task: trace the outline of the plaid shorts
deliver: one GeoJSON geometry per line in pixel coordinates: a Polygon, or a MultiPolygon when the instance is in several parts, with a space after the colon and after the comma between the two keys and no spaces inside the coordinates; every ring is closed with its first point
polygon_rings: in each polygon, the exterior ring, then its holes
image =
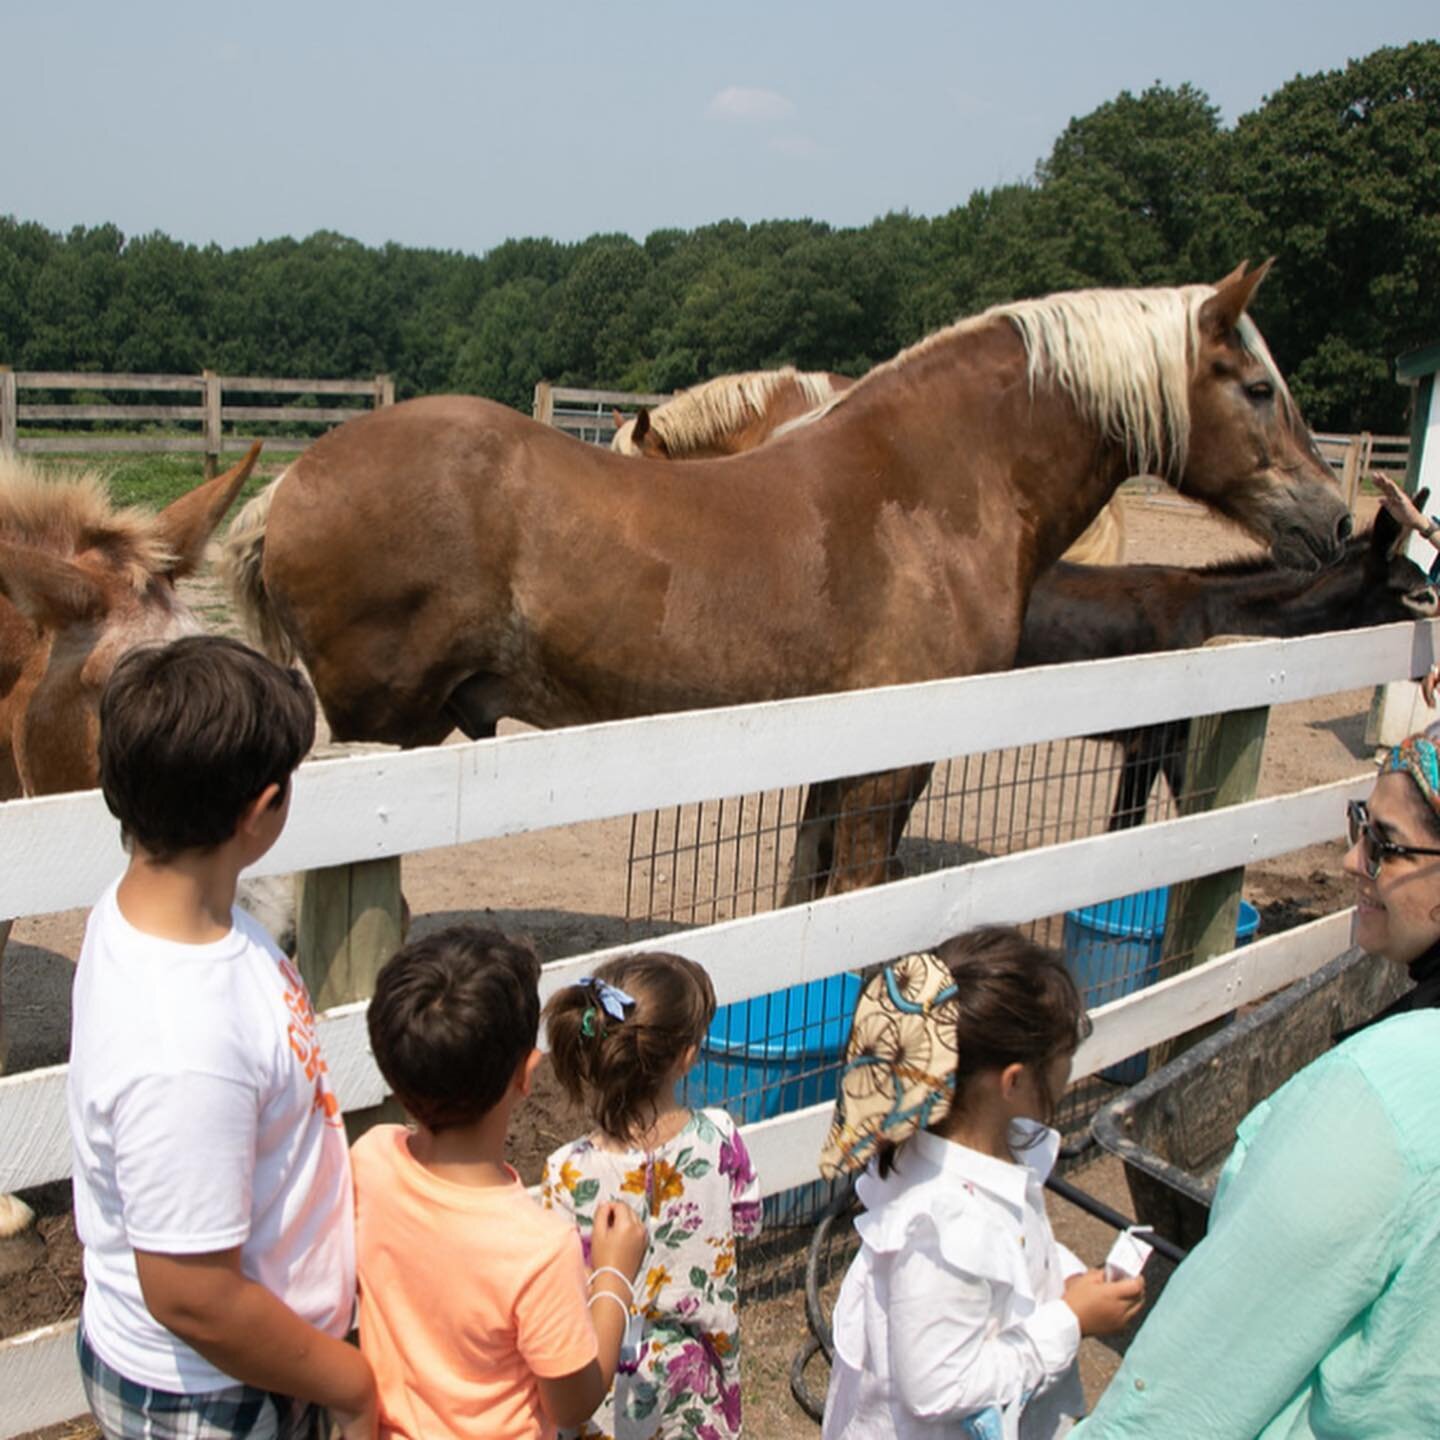
{"type": "Polygon", "coordinates": [[[178,1394],[145,1386],[129,1380],[106,1364],[92,1349],[81,1326],[77,1328],[77,1348],[87,1402],[106,1440],[226,1440],[230,1437],[245,1437],[249,1440],[324,1440],[329,1433],[322,1407],[241,1384],[199,1394],[178,1394]]]}

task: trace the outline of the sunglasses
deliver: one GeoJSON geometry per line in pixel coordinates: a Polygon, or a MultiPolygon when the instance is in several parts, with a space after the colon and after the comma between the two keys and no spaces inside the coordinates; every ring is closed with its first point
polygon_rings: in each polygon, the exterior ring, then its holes
{"type": "Polygon", "coordinates": [[[1396,843],[1380,836],[1370,819],[1366,801],[1352,801],[1347,803],[1348,838],[1351,846],[1360,845],[1362,864],[1366,876],[1373,880],[1379,877],[1382,863],[1386,858],[1408,856],[1440,856],[1440,849],[1409,846],[1396,843]]]}

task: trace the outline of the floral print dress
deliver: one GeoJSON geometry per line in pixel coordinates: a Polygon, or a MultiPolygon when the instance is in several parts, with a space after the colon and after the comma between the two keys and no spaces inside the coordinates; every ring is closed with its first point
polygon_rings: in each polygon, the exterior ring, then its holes
{"type": "Polygon", "coordinates": [[[546,1160],[541,1195],[545,1206],[570,1211],[580,1229],[588,1262],[590,1230],[597,1207],[615,1199],[644,1210],[650,1246],[636,1278],[636,1303],[644,1319],[638,1361],[623,1361],[610,1397],[576,1433],[583,1440],[731,1440],[741,1434],[740,1350],[737,1305],[736,1239],[757,1236],[761,1226],[761,1193],[747,1152],[733,1119],[722,1109],[695,1110],[682,1130],[655,1150],[608,1151],[587,1136],[558,1149],[546,1160]]]}

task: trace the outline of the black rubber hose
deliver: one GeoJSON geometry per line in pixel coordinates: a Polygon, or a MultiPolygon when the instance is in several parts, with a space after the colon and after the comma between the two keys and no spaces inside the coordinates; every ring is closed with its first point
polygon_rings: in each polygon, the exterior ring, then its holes
{"type": "Polygon", "coordinates": [[[822,1350],[817,1339],[810,1337],[802,1345],[794,1357],[790,1371],[790,1386],[793,1397],[807,1416],[817,1423],[823,1422],[823,1402],[817,1403],[809,1390],[806,1380],[806,1369],[811,1359],[822,1350]]]}

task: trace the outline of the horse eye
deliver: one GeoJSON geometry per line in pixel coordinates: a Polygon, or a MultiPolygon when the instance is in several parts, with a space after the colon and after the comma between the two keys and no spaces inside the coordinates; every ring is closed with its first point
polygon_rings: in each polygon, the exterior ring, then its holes
{"type": "Polygon", "coordinates": [[[1271,382],[1264,380],[1247,383],[1244,391],[1251,400],[1261,401],[1273,398],[1274,388],[1271,382]]]}

